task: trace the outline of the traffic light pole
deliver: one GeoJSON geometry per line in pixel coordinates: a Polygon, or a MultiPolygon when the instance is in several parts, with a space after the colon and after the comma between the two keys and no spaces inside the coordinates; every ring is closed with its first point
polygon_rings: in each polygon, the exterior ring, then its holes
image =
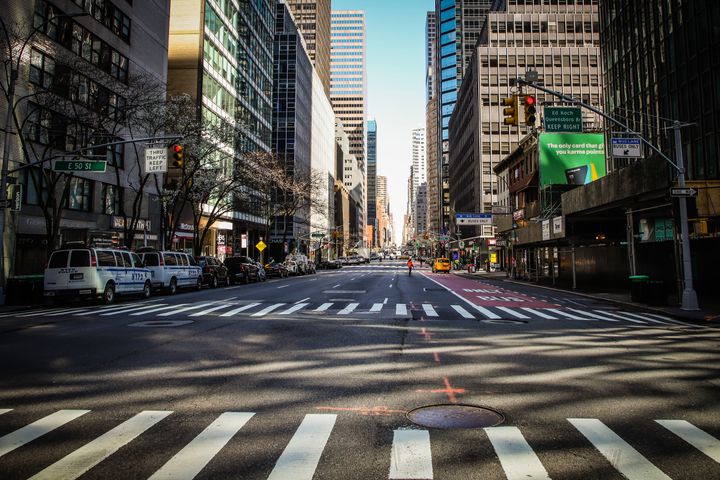
{"type": "MultiPolygon", "coordinates": [[[[675,132],[675,142],[676,162],[674,162],[648,141],[639,133],[632,130],[626,125],[600,110],[573,98],[523,79],[517,78],[514,83],[527,86],[559,98],[570,103],[577,104],[593,112],[625,130],[629,134],[635,135],[647,146],[677,170],[678,187],[684,188],[686,179],[685,169],[682,148],[680,128],[684,125],[677,121],[672,125],[675,132]]],[[[679,200],[683,274],[683,281],[684,285],[681,303],[681,310],[694,311],[699,310],[697,295],[693,286],[693,275],[688,222],[687,201],[682,196],[679,200]]]]}

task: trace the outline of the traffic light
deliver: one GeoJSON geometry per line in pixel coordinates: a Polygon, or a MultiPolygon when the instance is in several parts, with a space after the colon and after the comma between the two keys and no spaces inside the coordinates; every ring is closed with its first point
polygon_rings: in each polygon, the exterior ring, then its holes
{"type": "Polygon", "coordinates": [[[503,101],[503,105],[506,107],[503,109],[504,121],[504,125],[511,125],[518,126],[518,96],[514,93],[512,97],[504,98],[503,101]]]}
{"type": "Polygon", "coordinates": [[[172,155],[172,159],[171,166],[174,168],[182,169],[184,165],[184,148],[181,144],[176,144],[171,147],[172,155]]]}
{"type": "Polygon", "coordinates": [[[537,108],[536,110],[537,101],[535,96],[529,95],[524,95],[524,103],[525,123],[527,126],[534,127],[536,124],[536,116],[537,108]]]}

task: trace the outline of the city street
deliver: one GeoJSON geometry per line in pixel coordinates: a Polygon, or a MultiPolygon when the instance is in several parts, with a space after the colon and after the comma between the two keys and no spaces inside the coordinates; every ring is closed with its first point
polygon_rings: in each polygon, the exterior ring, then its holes
{"type": "MultiPolygon", "coordinates": [[[[627,479],[635,480],[720,478],[720,329],[618,307],[585,298],[492,280],[470,279],[418,269],[409,278],[404,263],[386,261],[262,283],[154,296],[149,300],[126,298],[111,306],[82,302],[0,315],[0,478],[11,479],[269,479],[273,480],[348,479],[627,479]],[[489,428],[428,428],[413,424],[405,414],[418,407],[441,404],[484,405],[505,417],[489,428]]],[[[444,421],[463,423],[466,417],[450,417],[444,421]]]]}

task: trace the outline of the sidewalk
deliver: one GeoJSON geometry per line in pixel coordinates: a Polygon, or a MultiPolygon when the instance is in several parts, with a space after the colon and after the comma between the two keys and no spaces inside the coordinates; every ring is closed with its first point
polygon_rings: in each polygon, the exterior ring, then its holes
{"type": "Polygon", "coordinates": [[[715,322],[720,322],[720,301],[716,300],[708,302],[708,298],[701,302],[701,311],[685,311],[676,306],[660,307],[649,306],[644,304],[631,301],[630,292],[606,293],[590,293],[563,288],[543,285],[534,282],[510,279],[505,272],[489,272],[481,271],[474,273],[469,273],[465,270],[453,270],[453,274],[475,279],[499,280],[507,283],[528,286],[553,291],[566,293],[596,300],[604,301],[648,312],[674,316],[680,319],[687,319],[702,323],[715,322]]]}

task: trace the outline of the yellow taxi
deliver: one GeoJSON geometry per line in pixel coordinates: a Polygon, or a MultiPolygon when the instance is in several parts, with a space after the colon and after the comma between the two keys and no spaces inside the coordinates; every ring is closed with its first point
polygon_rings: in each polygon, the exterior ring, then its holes
{"type": "Polygon", "coordinates": [[[451,264],[449,258],[435,258],[432,268],[433,273],[442,272],[450,273],[451,269],[451,264]]]}

